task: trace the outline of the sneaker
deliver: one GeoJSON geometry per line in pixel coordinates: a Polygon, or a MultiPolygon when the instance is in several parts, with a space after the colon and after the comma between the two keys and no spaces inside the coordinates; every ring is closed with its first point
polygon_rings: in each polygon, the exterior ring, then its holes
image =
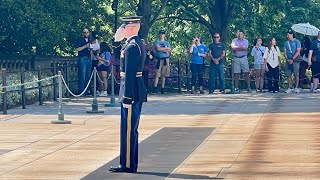
{"type": "Polygon", "coordinates": [[[164,94],[164,88],[161,88],[161,94],[164,94]]]}
{"type": "Polygon", "coordinates": [[[103,91],[100,95],[100,96],[105,97],[109,96],[108,95],[108,92],[107,91],[103,91]]]}
{"type": "Polygon", "coordinates": [[[100,94],[99,90],[97,90],[96,93],[97,96],[101,95],[100,94]]]}
{"type": "Polygon", "coordinates": [[[313,93],[318,93],[318,91],[319,90],[315,89],[314,88],[313,93]]]}
{"type": "Polygon", "coordinates": [[[223,88],[222,90],[221,88],[220,93],[225,94],[225,90],[223,88]]]}
{"type": "Polygon", "coordinates": [[[273,91],[273,93],[279,93],[279,91],[273,91]]]}
{"type": "Polygon", "coordinates": [[[205,91],[204,90],[200,90],[200,94],[205,94],[205,91]]]}
{"type": "Polygon", "coordinates": [[[296,93],[300,93],[300,89],[299,88],[295,88],[293,92],[296,93]]]}
{"type": "Polygon", "coordinates": [[[235,88],[235,93],[240,93],[240,92],[239,88],[235,88]]]}
{"type": "Polygon", "coordinates": [[[292,93],[292,89],[288,89],[284,92],[287,93],[292,93]]]}

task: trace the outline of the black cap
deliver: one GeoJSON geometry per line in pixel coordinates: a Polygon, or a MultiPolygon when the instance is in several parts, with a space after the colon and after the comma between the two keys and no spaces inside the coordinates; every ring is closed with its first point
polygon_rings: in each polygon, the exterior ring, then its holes
{"type": "Polygon", "coordinates": [[[120,18],[123,23],[123,25],[134,24],[139,23],[140,25],[142,17],[140,16],[131,16],[129,17],[122,17],[120,18]]]}
{"type": "Polygon", "coordinates": [[[290,34],[294,34],[294,31],[290,29],[286,31],[288,32],[286,33],[290,34]]]}
{"type": "Polygon", "coordinates": [[[166,34],[164,30],[160,30],[159,33],[160,34],[166,34]]]}

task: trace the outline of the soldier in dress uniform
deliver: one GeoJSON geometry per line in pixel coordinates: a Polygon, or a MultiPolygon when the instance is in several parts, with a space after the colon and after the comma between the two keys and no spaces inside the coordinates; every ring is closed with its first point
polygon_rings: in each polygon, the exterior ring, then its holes
{"type": "Polygon", "coordinates": [[[138,164],[138,128],[141,110],[143,101],[145,103],[147,94],[146,89],[142,75],[146,53],[145,47],[138,36],[138,34],[140,27],[141,17],[126,17],[121,19],[123,23],[116,33],[115,37],[115,41],[118,42],[125,38],[127,39],[126,44],[122,46],[120,58],[120,69],[121,81],[119,97],[121,104],[121,132],[120,136],[121,141],[120,148],[120,166],[110,166],[109,171],[116,172],[122,172],[133,173],[137,172],[138,164]]]}

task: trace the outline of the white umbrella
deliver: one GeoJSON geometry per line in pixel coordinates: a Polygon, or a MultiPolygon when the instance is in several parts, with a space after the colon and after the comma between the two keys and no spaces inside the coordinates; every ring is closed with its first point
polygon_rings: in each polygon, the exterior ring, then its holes
{"type": "Polygon", "coordinates": [[[300,24],[295,24],[291,27],[292,29],[293,30],[298,33],[311,36],[317,36],[319,31],[320,31],[317,27],[314,26],[309,24],[310,23],[298,23],[300,24]]]}

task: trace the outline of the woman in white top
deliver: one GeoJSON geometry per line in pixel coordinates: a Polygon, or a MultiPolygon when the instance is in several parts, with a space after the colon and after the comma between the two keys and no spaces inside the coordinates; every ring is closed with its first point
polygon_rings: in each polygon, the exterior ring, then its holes
{"type": "Polygon", "coordinates": [[[256,87],[257,92],[263,92],[264,79],[265,69],[265,63],[263,58],[266,48],[267,47],[262,46],[262,38],[256,38],[254,41],[254,46],[252,49],[251,55],[253,56],[255,61],[254,62],[255,73],[256,87]]]}
{"type": "Polygon", "coordinates": [[[268,83],[268,88],[269,92],[278,93],[279,91],[279,74],[281,66],[280,55],[280,50],[278,46],[276,46],[276,42],[275,38],[271,38],[269,41],[269,45],[264,54],[264,57],[263,57],[265,61],[266,67],[268,83]]]}

